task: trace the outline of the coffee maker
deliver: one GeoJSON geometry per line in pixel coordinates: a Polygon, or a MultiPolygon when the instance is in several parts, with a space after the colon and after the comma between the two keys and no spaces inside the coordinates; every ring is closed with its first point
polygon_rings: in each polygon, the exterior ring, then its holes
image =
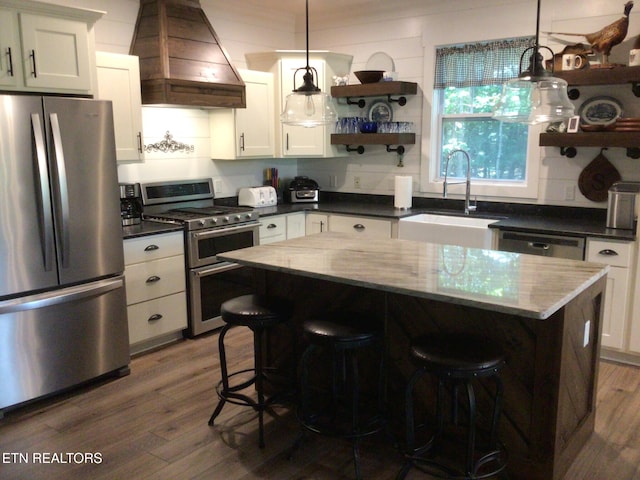
{"type": "Polygon", "coordinates": [[[139,182],[130,184],[126,183],[119,183],[120,195],[121,219],[122,226],[135,225],[141,223],[142,217],[142,207],[141,190],[139,182]]]}

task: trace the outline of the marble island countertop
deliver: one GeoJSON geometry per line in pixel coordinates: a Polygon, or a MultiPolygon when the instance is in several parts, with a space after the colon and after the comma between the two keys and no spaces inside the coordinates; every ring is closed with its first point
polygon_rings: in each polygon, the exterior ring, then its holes
{"type": "Polygon", "coordinates": [[[326,232],[320,234],[238,250],[221,254],[220,258],[248,266],[328,280],[341,283],[486,309],[538,319],[548,318],[608,272],[608,266],[587,262],[512,253],[392,239],[368,239],[364,243],[361,237],[342,233],[326,232]]]}

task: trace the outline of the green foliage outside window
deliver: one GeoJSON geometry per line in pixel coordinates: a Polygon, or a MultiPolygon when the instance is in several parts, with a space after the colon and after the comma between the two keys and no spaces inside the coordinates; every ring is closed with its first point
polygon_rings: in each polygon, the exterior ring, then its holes
{"type": "MultiPolygon", "coordinates": [[[[493,181],[524,181],[526,176],[526,162],[528,131],[527,125],[521,124],[500,122],[492,119],[491,114],[501,92],[500,84],[460,88],[450,87],[440,90],[441,152],[440,175],[444,177],[444,167],[447,154],[456,149],[463,149],[468,152],[471,160],[471,175],[473,179],[493,181]]],[[[464,177],[466,173],[466,164],[462,155],[458,155],[450,160],[449,175],[455,177],[464,177]]]]}

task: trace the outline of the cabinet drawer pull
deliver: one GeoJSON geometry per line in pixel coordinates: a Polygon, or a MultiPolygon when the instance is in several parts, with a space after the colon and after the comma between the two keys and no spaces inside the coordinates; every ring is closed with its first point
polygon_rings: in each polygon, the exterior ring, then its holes
{"type": "Polygon", "coordinates": [[[6,55],[8,60],[8,65],[7,74],[12,77],[14,76],[13,68],[12,55],[11,47],[8,47],[6,51],[6,55]]]}
{"type": "Polygon", "coordinates": [[[240,136],[240,150],[244,152],[245,150],[245,137],[243,132],[240,136]]]}
{"type": "Polygon", "coordinates": [[[269,224],[266,228],[270,229],[277,228],[277,225],[272,223],[273,224],[269,224]]]}
{"type": "Polygon", "coordinates": [[[143,250],[146,251],[154,251],[159,249],[159,247],[157,245],[153,244],[149,245],[143,250]]]}
{"type": "Polygon", "coordinates": [[[609,249],[604,249],[598,252],[600,255],[611,256],[617,256],[618,254],[615,250],[609,249]]]}
{"type": "Polygon", "coordinates": [[[365,230],[365,226],[361,224],[357,224],[353,225],[353,228],[358,231],[363,231],[365,230]]]}
{"type": "Polygon", "coordinates": [[[147,321],[150,323],[151,322],[157,321],[163,318],[164,317],[160,314],[154,314],[150,316],[147,321]]]}
{"type": "Polygon", "coordinates": [[[35,57],[35,50],[32,49],[30,54],[29,57],[31,58],[32,64],[32,72],[31,72],[34,78],[37,78],[36,60],[35,57]]]}
{"type": "Polygon", "coordinates": [[[162,279],[158,276],[155,275],[148,277],[146,281],[147,284],[155,283],[161,280],[162,279]]]}

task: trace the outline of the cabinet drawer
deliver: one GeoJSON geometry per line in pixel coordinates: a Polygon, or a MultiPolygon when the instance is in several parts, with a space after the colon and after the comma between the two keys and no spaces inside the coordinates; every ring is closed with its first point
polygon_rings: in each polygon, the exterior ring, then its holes
{"type": "Polygon", "coordinates": [[[185,290],[185,264],[183,255],[178,255],[172,257],[146,262],[126,266],[125,272],[127,299],[127,304],[130,305],[151,299],[167,295],[185,290]]]}
{"type": "Polygon", "coordinates": [[[124,256],[126,265],[177,255],[181,255],[184,253],[183,240],[183,231],[164,234],[153,235],[124,240],[124,256]]]}
{"type": "Polygon", "coordinates": [[[164,334],[184,329],[187,327],[186,294],[183,292],[175,294],[130,306],[127,308],[129,328],[129,339],[131,345],[164,334]]]}
{"type": "Polygon", "coordinates": [[[625,267],[629,267],[632,261],[633,253],[633,242],[610,240],[605,240],[587,239],[586,258],[587,261],[607,264],[612,266],[625,267]]]}
{"type": "Polygon", "coordinates": [[[387,220],[337,215],[331,215],[329,218],[329,231],[340,232],[355,233],[367,236],[371,235],[383,238],[391,238],[391,222],[387,220]]]}
{"type": "Polygon", "coordinates": [[[274,216],[261,219],[261,224],[259,228],[260,238],[260,243],[265,244],[287,239],[286,238],[286,216],[274,216]]]}

